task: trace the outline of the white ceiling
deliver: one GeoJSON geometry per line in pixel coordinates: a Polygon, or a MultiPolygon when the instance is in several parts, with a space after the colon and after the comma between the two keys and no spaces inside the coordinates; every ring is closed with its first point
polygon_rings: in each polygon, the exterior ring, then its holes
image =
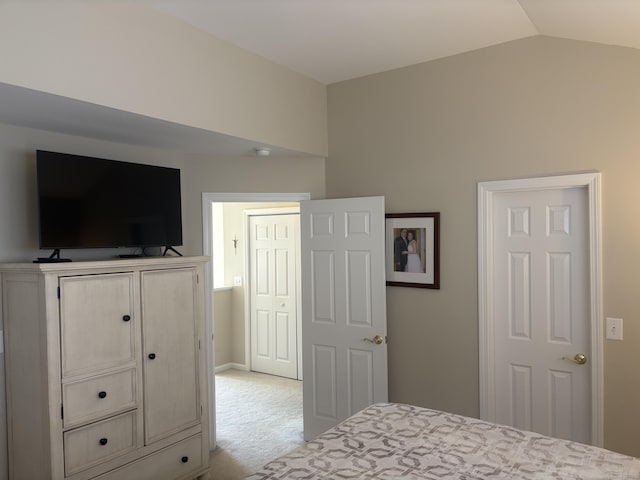
{"type": "Polygon", "coordinates": [[[640,0],[140,0],[156,9],[181,19],[224,40],[326,84],[397,68],[538,34],[640,48],[640,0]]]}
{"type": "MultiPolygon", "coordinates": [[[[640,48],[640,0],[137,0],[183,20],[222,39],[326,84],[397,68],[538,34],[640,48]]],[[[256,145],[250,141],[192,128],[0,83],[0,122],[116,142],[178,150],[184,152],[242,156],[253,155],[256,145]]],[[[274,155],[289,156],[302,154],[273,147],[274,155]]]]}

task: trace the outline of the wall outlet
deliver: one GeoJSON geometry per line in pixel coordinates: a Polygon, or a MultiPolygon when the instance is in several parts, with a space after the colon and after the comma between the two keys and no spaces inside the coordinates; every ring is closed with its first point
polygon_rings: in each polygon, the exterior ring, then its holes
{"type": "Polygon", "coordinates": [[[233,285],[238,287],[241,286],[242,286],[242,277],[240,276],[234,276],[233,279],[233,285]]]}
{"type": "Polygon", "coordinates": [[[623,319],[619,318],[606,318],[606,338],[612,340],[623,340],[623,319]]]}

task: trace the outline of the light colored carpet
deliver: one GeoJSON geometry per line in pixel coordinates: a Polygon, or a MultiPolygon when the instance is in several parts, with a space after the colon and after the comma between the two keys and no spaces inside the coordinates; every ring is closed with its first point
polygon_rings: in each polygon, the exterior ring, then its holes
{"type": "Polygon", "coordinates": [[[215,480],[233,480],[240,479],[254,472],[266,463],[303,444],[302,397],[302,382],[274,376],[236,370],[228,370],[216,374],[216,396],[217,448],[211,455],[211,470],[210,479],[215,480]]]}

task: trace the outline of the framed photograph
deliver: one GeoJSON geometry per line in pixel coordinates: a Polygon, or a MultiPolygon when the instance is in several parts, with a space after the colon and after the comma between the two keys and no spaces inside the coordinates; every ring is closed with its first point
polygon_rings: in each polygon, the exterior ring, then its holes
{"type": "Polygon", "coordinates": [[[385,214],[386,225],[385,229],[386,241],[386,284],[392,286],[399,286],[436,289],[440,288],[439,234],[440,213],[413,213],[385,214]]]}

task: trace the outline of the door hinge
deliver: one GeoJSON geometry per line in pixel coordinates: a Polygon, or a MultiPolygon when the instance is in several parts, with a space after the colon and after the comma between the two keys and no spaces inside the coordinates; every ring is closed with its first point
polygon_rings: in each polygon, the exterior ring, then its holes
{"type": "Polygon", "coordinates": [[[64,411],[63,404],[61,404],[61,419],[64,419],[64,411]]]}
{"type": "Polygon", "coordinates": [[[196,283],[199,284],[199,276],[197,273],[196,278],[196,283]]]}
{"type": "Polygon", "coordinates": [[[60,299],[61,297],[61,290],[59,285],[57,288],[57,298],[60,299]]]}

